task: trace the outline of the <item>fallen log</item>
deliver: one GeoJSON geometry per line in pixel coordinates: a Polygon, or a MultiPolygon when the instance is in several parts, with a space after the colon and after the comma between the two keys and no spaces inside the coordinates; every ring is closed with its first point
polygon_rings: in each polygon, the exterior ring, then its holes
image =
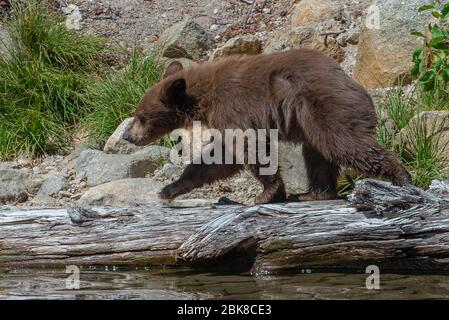
{"type": "Polygon", "coordinates": [[[8,210],[0,211],[0,267],[15,268],[44,267],[59,267],[67,265],[176,265],[176,251],[186,238],[202,225],[224,213],[224,209],[202,208],[188,208],[178,209],[158,207],[151,208],[111,209],[82,210],[84,217],[77,215],[75,211],[81,208],[55,209],[36,209],[12,211],[8,210]]]}
{"type": "Polygon", "coordinates": [[[88,210],[80,208],[0,211],[0,267],[7,268],[32,267],[58,267],[71,264],[78,265],[158,265],[173,266],[181,264],[202,268],[219,268],[237,271],[251,271],[255,273],[290,271],[300,271],[304,269],[349,271],[365,269],[367,265],[374,264],[385,270],[400,272],[444,272],[449,270],[449,205],[446,199],[411,186],[397,187],[385,182],[369,179],[357,182],[354,193],[346,200],[274,204],[250,207],[238,206],[221,206],[205,208],[170,208],[166,207],[88,210]]]}

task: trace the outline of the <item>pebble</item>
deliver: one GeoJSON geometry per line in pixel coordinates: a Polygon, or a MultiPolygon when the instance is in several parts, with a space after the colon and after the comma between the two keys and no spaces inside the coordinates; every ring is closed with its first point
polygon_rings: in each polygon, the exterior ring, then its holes
{"type": "Polygon", "coordinates": [[[267,14],[271,14],[272,10],[271,12],[271,8],[265,8],[261,11],[263,11],[263,13],[267,14]]]}
{"type": "Polygon", "coordinates": [[[79,200],[83,194],[84,193],[78,193],[73,195],[70,197],[70,198],[74,200],[79,200]]]}
{"type": "Polygon", "coordinates": [[[70,198],[72,197],[72,193],[71,193],[67,191],[60,191],[58,194],[60,195],[58,196],[70,198]]]}

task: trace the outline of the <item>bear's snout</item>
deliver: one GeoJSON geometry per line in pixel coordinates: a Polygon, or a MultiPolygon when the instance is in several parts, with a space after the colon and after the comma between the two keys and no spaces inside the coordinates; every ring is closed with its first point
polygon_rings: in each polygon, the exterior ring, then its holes
{"type": "Polygon", "coordinates": [[[129,139],[130,138],[128,132],[127,131],[123,134],[122,138],[127,141],[130,142],[129,139]]]}
{"type": "Polygon", "coordinates": [[[133,144],[136,143],[136,137],[133,133],[132,131],[135,124],[135,120],[133,120],[125,129],[123,134],[122,135],[122,139],[123,139],[128,142],[133,143],[133,144]]]}
{"type": "Polygon", "coordinates": [[[142,146],[147,144],[151,142],[148,137],[148,133],[147,128],[143,127],[139,122],[134,119],[128,126],[125,130],[122,135],[122,139],[133,144],[137,146],[142,146]]]}

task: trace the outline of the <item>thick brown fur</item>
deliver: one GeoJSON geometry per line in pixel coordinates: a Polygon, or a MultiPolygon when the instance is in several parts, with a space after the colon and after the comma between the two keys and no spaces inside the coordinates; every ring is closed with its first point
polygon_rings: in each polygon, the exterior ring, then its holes
{"type": "MultiPolygon", "coordinates": [[[[337,197],[337,179],[340,167],[350,167],[368,176],[384,176],[399,186],[410,182],[410,176],[398,159],[375,140],[376,116],[372,100],[366,90],[348,76],[334,60],[318,52],[304,49],[279,53],[253,56],[230,57],[214,62],[204,63],[184,71],[179,63],[172,63],[168,68],[163,80],[147,92],[137,108],[134,122],[129,130],[127,140],[142,145],[153,142],[174,129],[191,125],[193,120],[200,121],[209,128],[215,128],[222,132],[226,129],[279,129],[279,140],[303,143],[305,160],[311,191],[320,199],[331,199],[337,197]]],[[[242,165],[192,165],[187,167],[179,180],[161,190],[161,197],[170,199],[205,184],[228,177],[243,169],[242,165]]],[[[272,176],[259,176],[257,164],[249,167],[264,187],[264,192],[255,201],[259,203],[286,200],[284,186],[279,174],[272,176]]]]}

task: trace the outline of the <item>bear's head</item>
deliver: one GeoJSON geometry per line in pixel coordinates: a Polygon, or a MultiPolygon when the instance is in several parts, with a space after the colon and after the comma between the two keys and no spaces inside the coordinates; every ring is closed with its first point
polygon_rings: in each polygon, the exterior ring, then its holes
{"type": "Polygon", "coordinates": [[[174,61],[167,68],[163,76],[163,80],[148,90],[138,105],[135,112],[134,119],[129,126],[123,137],[126,140],[136,145],[141,146],[154,142],[172,131],[185,125],[187,119],[191,116],[197,101],[191,96],[187,95],[187,87],[186,80],[182,71],[183,67],[180,62],[174,61]]]}

